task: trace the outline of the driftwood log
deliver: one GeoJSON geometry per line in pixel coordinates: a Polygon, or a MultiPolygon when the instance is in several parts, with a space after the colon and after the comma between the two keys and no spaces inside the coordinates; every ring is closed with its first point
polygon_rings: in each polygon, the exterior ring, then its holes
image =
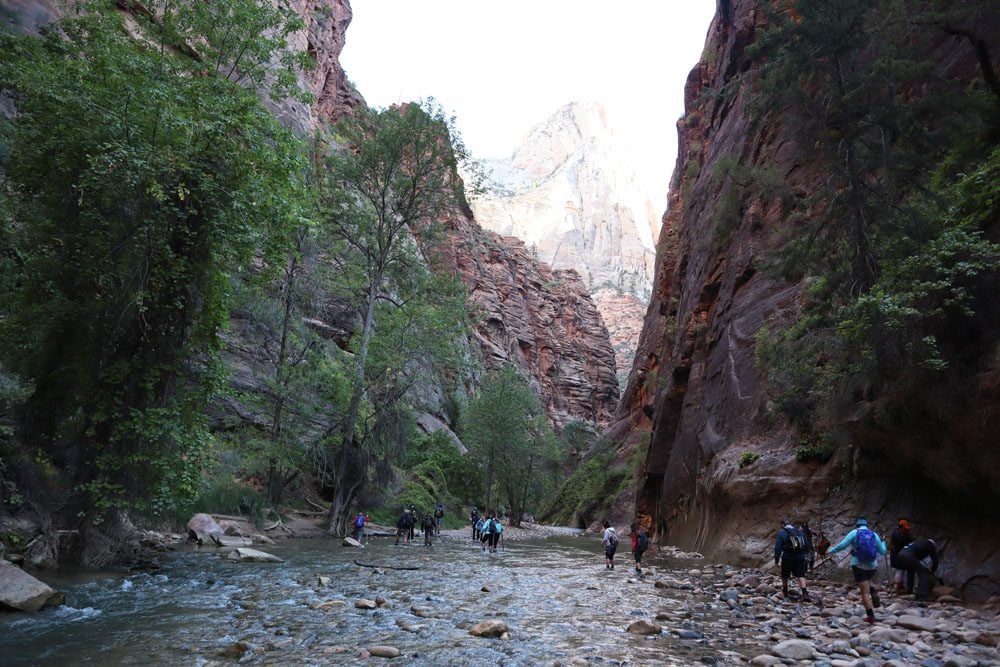
{"type": "Polygon", "coordinates": [[[354,563],[360,567],[371,568],[412,571],[413,570],[421,570],[420,566],[394,566],[370,564],[363,563],[354,559],[354,563]]]}

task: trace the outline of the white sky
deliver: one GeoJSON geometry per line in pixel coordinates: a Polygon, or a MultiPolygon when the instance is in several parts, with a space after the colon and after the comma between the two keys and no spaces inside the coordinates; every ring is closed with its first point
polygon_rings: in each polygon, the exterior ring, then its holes
{"type": "Polygon", "coordinates": [[[688,73],[700,56],[715,7],[715,0],[462,0],[352,0],[353,15],[341,61],[346,72],[368,103],[379,107],[432,96],[449,112],[456,115],[458,128],[468,148],[476,157],[502,157],[510,154],[525,133],[570,101],[598,101],[609,109],[610,123],[634,160],[637,174],[650,190],[653,201],[664,201],[676,154],[676,121],[683,113],[683,87],[688,73]]]}

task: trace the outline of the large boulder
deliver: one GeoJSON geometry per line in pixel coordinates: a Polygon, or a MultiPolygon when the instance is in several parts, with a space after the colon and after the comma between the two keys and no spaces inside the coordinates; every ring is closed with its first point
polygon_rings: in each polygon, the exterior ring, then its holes
{"type": "Polygon", "coordinates": [[[213,543],[213,536],[222,537],[224,534],[224,530],[211,515],[204,513],[197,513],[187,522],[187,529],[189,538],[196,541],[200,544],[208,545],[213,543]]]}
{"type": "Polygon", "coordinates": [[[64,600],[63,595],[19,568],[5,561],[0,561],[0,606],[27,612],[36,612],[44,607],[61,605],[64,600]]]}

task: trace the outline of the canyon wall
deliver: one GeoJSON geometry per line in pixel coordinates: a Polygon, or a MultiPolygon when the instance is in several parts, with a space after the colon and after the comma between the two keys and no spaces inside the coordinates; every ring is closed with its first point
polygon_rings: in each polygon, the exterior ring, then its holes
{"type": "Polygon", "coordinates": [[[610,124],[607,110],[598,103],[571,102],[557,110],[552,116],[531,129],[507,159],[486,161],[489,178],[486,192],[474,195],[470,202],[480,225],[502,235],[521,238],[537,258],[557,269],[574,269],[580,273],[611,333],[622,385],[634,354],[642,318],[651,289],[655,255],[654,239],[661,203],[654,204],[638,182],[623,147],[619,143],[610,124]]]}
{"type": "MultiPolygon", "coordinates": [[[[686,113],[678,123],[679,153],[660,235],[652,296],[625,393],[608,435],[619,443],[620,459],[645,450],[645,462],[632,497],[635,515],[659,540],[714,557],[763,565],[771,559],[774,534],[782,518],[808,520],[814,530],[838,541],[853,525],[854,517],[864,515],[886,536],[899,516],[909,516],[918,535],[936,539],[945,549],[940,575],[970,599],[980,599],[1000,589],[1000,356],[989,349],[967,368],[957,369],[936,386],[907,387],[899,381],[893,393],[854,396],[840,425],[850,436],[828,463],[798,463],[799,431],[774,408],[772,392],[755,360],[755,335],[767,321],[789,322],[804,298],[803,285],[764,274],[764,261],[783,243],[784,212],[779,204],[759,198],[742,209],[738,225],[726,243],[712,243],[717,204],[723,194],[713,173],[721,159],[740,158],[754,164],[772,163],[794,188],[807,192],[826,176],[813,158],[810,145],[801,145],[793,122],[773,117],[763,125],[754,122],[749,89],[743,84],[731,95],[717,94],[738,77],[761,66],[746,51],[765,26],[766,14],[759,0],[720,1],[701,60],[689,73],[685,93],[686,113]],[[760,457],[750,465],[740,465],[745,452],[760,457]]],[[[975,52],[963,42],[942,34],[929,58],[956,75],[975,67],[975,52]]],[[[631,521],[633,504],[617,502],[621,522],[631,521]]]]}

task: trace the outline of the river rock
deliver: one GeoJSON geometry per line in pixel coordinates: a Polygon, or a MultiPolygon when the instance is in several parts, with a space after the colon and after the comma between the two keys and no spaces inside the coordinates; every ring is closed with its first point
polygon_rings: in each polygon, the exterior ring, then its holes
{"type": "Polygon", "coordinates": [[[254,534],[250,536],[255,544],[273,545],[276,544],[275,540],[265,535],[261,534],[254,534]]]}
{"type": "Polygon", "coordinates": [[[347,547],[353,547],[364,548],[363,544],[357,540],[347,535],[342,542],[342,546],[347,547]]]}
{"type": "Polygon", "coordinates": [[[479,637],[499,638],[508,632],[508,627],[505,622],[496,620],[489,620],[478,623],[469,629],[469,634],[479,637]]]}
{"type": "Polygon", "coordinates": [[[899,643],[903,643],[907,641],[907,635],[903,630],[886,628],[879,628],[872,631],[869,636],[871,642],[882,644],[899,643]]]}
{"type": "Polygon", "coordinates": [[[266,562],[277,563],[285,562],[282,559],[272,554],[257,550],[243,547],[235,549],[229,552],[225,557],[230,560],[245,562],[257,562],[262,563],[266,562]]]}
{"type": "Polygon", "coordinates": [[[662,626],[654,621],[644,619],[640,619],[630,624],[627,628],[628,633],[647,635],[659,635],[662,631],[662,626]]]}
{"type": "Polygon", "coordinates": [[[933,632],[939,623],[934,619],[919,616],[905,615],[897,618],[895,622],[897,626],[918,631],[922,631],[933,632]]]}
{"type": "Polygon", "coordinates": [[[243,547],[250,546],[254,543],[251,538],[220,535],[213,534],[209,536],[212,543],[219,547],[243,547]]]}
{"type": "Polygon", "coordinates": [[[812,658],[814,654],[814,649],[813,644],[809,641],[798,639],[790,639],[781,642],[774,646],[771,651],[773,655],[783,658],[787,658],[795,660],[808,660],[812,658]]]}
{"type": "Polygon", "coordinates": [[[197,540],[199,544],[211,544],[211,535],[223,536],[224,532],[222,528],[211,515],[204,513],[197,513],[187,522],[187,528],[189,539],[197,540]]]}
{"type": "Polygon", "coordinates": [[[763,654],[765,655],[759,655],[753,658],[750,662],[751,665],[761,665],[767,667],[772,667],[770,666],[781,664],[781,659],[775,656],[763,654]]]}
{"type": "Polygon", "coordinates": [[[371,656],[387,658],[394,658],[398,657],[402,654],[398,648],[391,646],[373,646],[366,649],[371,656]]]}
{"type": "Polygon", "coordinates": [[[362,598],[355,601],[354,606],[359,609],[375,609],[377,606],[376,601],[362,598]]]}
{"type": "Polygon", "coordinates": [[[4,561],[0,561],[0,606],[33,613],[45,607],[62,605],[64,600],[63,595],[19,568],[4,561]]]}

